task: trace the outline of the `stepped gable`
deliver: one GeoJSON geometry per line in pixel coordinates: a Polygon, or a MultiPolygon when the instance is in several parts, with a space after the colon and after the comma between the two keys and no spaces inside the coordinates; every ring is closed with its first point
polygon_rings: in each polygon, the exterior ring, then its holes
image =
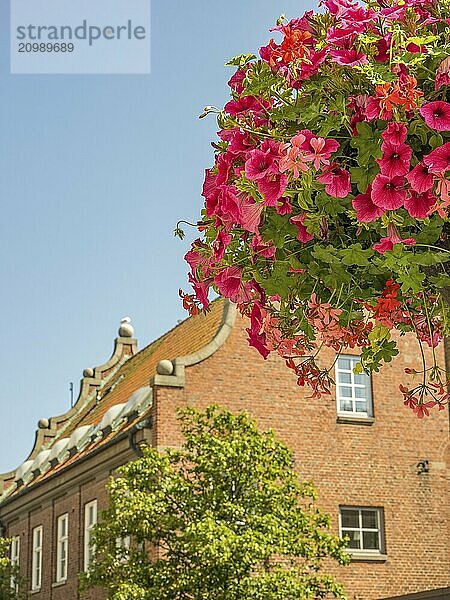
{"type": "Polygon", "coordinates": [[[78,398],[73,408],[63,415],[39,421],[34,447],[27,460],[14,471],[0,475],[0,503],[31,486],[35,485],[65,469],[95,449],[111,441],[119,434],[124,434],[148,416],[152,405],[152,385],[168,385],[184,387],[184,368],[207,358],[223,344],[233,326],[235,315],[235,307],[227,301],[220,299],[213,302],[208,313],[189,318],[137,353],[137,343],[133,336],[134,332],[129,319],[122,320],[119,336],[115,341],[114,353],[109,361],[100,367],[84,370],[78,398]]]}

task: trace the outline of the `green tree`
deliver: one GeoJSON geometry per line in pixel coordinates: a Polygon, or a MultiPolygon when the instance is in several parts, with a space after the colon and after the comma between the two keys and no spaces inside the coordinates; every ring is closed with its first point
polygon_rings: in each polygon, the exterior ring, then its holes
{"type": "Polygon", "coordinates": [[[0,538],[0,600],[25,600],[27,596],[26,586],[24,580],[20,577],[18,565],[11,564],[10,556],[11,540],[3,538],[0,538]]]}
{"type": "Polygon", "coordinates": [[[95,529],[96,558],[88,573],[82,575],[82,588],[100,586],[107,589],[109,599],[118,600],[303,600],[329,597],[346,598],[342,588],[333,578],[321,573],[321,562],[328,557],[343,565],[348,562],[344,541],[330,533],[330,518],[313,505],[316,493],[311,483],[300,483],[294,470],[292,452],[270,432],[259,433],[254,421],[245,413],[236,416],[217,407],[210,407],[204,412],[188,409],[180,414],[181,428],[186,440],[180,449],[169,449],[162,455],[152,448],[145,449],[142,457],[121,468],[118,477],[111,479],[109,508],[95,529]],[[123,543],[131,537],[131,544],[123,543]]]}

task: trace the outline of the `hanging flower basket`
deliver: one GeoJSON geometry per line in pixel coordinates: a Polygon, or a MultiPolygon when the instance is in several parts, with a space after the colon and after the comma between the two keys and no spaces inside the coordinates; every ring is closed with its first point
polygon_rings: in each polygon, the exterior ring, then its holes
{"type": "Polygon", "coordinates": [[[412,386],[400,386],[406,404],[421,418],[433,407],[442,409],[448,401],[445,372],[435,361],[435,351],[449,327],[450,269],[450,228],[447,221],[450,204],[450,1],[372,1],[363,6],[347,0],[325,0],[321,14],[310,11],[290,21],[280,17],[268,44],[260,49],[260,57],[242,55],[227,63],[237,68],[230,80],[231,98],[222,111],[208,106],[204,114],[217,113],[219,129],[214,166],[207,171],[203,188],[205,203],[198,226],[201,236],[186,255],[194,294],[181,294],[191,312],[208,309],[210,288],[236,303],[242,313],[249,317],[248,340],[265,358],[272,352],[280,354],[297,376],[299,385],[309,385],[315,398],[330,392],[332,364],[320,369],[315,358],[322,347],[332,347],[338,354],[348,348],[361,349],[360,371],[377,371],[398,353],[391,331],[415,333],[424,361],[422,373],[409,371],[415,378],[412,386]],[[432,348],[430,365],[425,362],[424,345],[432,348]]]}

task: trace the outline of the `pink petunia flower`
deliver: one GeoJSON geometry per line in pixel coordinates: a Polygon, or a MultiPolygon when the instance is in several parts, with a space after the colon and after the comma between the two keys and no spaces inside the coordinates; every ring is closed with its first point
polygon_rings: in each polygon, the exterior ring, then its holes
{"type": "Polygon", "coordinates": [[[374,57],[374,60],[378,62],[387,62],[390,57],[391,36],[390,32],[382,38],[377,41],[375,45],[376,45],[378,52],[374,57]]]}
{"type": "Polygon", "coordinates": [[[227,184],[230,174],[232,170],[232,165],[234,158],[231,154],[223,153],[218,156],[216,163],[218,174],[216,180],[217,185],[227,184]]]}
{"type": "Polygon", "coordinates": [[[236,303],[241,303],[250,301],[252,297],[252,286],[250,282],[242,282],[242,270],[235,266],[230,267],[226,267],[214,278],[214,282],[219,290],[220,294],[236,303]]]}
{"type": "Polygon", "coordinates": [[[390,122],[386,128],[381,135],[384,141],[392,144],[393,145],[399,145],[403,144],[406,140],[407,134],[407,128],[405,124],[401,122],[397,122],[393,121],[395,122],[390,122]]]}
{"type": "Polygon", "coordinates": [[[311,49],[307,61],[302,62],[300,68],[300,75],[299,79],[293,82],[292,85],[293,88],[298,88],[302,81],[308,80],[311,77],[316,74],[320,66],[325,60],[328,54],[328,48],[323,49],[318,51],[311,49]]]}
{"type": "Polygon", "coordinates": [[[246,69],[240,67],[233,75],[228,82],[228,84],[233,90],[239,94],[243,93],[244,87],[243,83],[246,75],[246,69]]]}
{"type": "Polygon", "coordinates": [[[450,85],[450,56],[442,61],[438,68],[436,72],[435,83],[435,90],[437,90],[444,85],[450,85]]]}
{"type": "Polygon", "coordinates": [[[279,200],[283,195],[286,189],[288,180],[286,175],[282,174],[277,175],[272,175],[258,181],[258,189],[264,198],[264,204],[267,206],[277,206],[279,200]]]}
{"type": "Polygon", "coordinates": [[[373,181],[372,188],[371,199],[375,205],[385,210],[395,210],[403,206],[407,193],[405,187],[405,181],[404,177],[395,176],[391,177],[382,174],[378,174],[373,181]]]}
{"type": "Polygon", "coordinates": [[[350,49],[353,44],[357,34],[354,27],[337,27],[333,26],[328,29],[326,36],[327,42],[338,48],[350,49]]]}
{"type": "Polygon", "coordinates": [[[381,173],[391,178],[397,176],[406,175],[410,169],[410,163],[412,155],[412,148],[406,144],[395,145],[389,141],[384,141],[381,147],[383,155],[381,159],[377,159],[377,163],[379,164],[381,173]]]}
{"type": "Polygon", "coordinates": [[[365,193],[357,195],[352,201],[352,205],[356,212],[356,217],[359,222],[368,223],[374,221],[384,214],[385,210],[375,205],[371,198],[372,186],[369,186],[365,193]]]}
{"type": "Polygon", "coordinates": [[[247,231],[252,232],[257,234],[259,230],[259,225],[261,220],[262,212],[264,207],[262,203],[258,203],[250,196],[239,197],[239,203],[240,215],[239,224],[247,231]]]}
{"type": "Polygon", "coordinates": [[[350,125],[355,136],[358,135],[356,124],[365,120],[367,115],[365,113],[367,105],[368,97],[366,94],[361,94],[356,96],[350,96],[348,100],[349,100],[348,105],[349,112],[351,116],[350,121],[350,125]]]}
{"type": "Polygon", "coordinates": [[[204,270],[208,268],[210,263],[210,258],[205,250],[207,250],[207,247],[199,238],[192,243],[191,248],[185,255],[184,259],[189,265],[193,274],[194,274],[199,266],[204,270]]]}
{"type": "Polygon", "coordinates": [[[300,215],[295,216],[290,218],[290,222],[297,227],[298,231],[297,235],[297,239],[302,243],[306,243],[314,239],[314,236],[310,234],[307,230],[306,225],[305,227],[304,222],[307,216],[306,211],[300,215]]]}
{"type": "Polygon", "coordinates": [[[218,234],[215,241],[213,242],[212,247],[214,254],[214,258],[216,262],[220,262],[224,255],[225,251],[227,247],[230,243],[233,237],[223,229],[221,229],[218,234]]]}
{"type": "Polygon", "coordinates": [[[377,118],[379,118],[388,121],[392,119],[393,114],[391,110],[381,106],[381,102],[379,98],[369,97],[367,101],[365,112],[366,117],[369,122],[377,118]]]}
{"type": "Polygon", "coordinates": [[[233,116],[249,114],[249,113],[260,114],[264,112],[264,110],[270,107],[270,103],[265,100],[249,95],[237,98],[239,99],[229,101],[225,106],[224,109],[229,115],[233,116]]]}
{"type": "Polygon", "coordinates": [[[322,175],[316,180],[324,184],[326,193],[335,198],[345,198],[351,191],[350,174],[345,170],[339,167],[338,163],[331,163],[324,171],[322,175]]]}
{"type": "Polygon", "coordinates": [[[254,235],[250,243],[250,247],[254,255],[260,256],[266,258],[275,258],[276,249],[272,241],[265,242],[260,235],[254,235]]]}
{"type": "Polygon", "coordinates": [[[251,139],[249,134],[236,127],[231,129],[219,131],[218,135],[223,140],[228,142],[226,153],[238,157],[246,157],[247,153],[255,147],[254,143],[251,139]]]}
{"type": "Polygon", "coordinates": [[[278,166],[275,161],[275,157],[269,152],[264,152],[260,149],[256,149],[251,151],[245,165],[245,174],[248,180],[257,180],[265,178],[269,174],[274,174],[278,173],[278,166]]]}
{"type": "Polygon", "coordinates": [[[434,150],[429,154],[423,157],[423,162],[428,168],[431,173],[439,174],[443,174],[450,169],[450,142],[448,142],[434,150]]]}
{"type": "Polygon", "coordinates": [[[264,320],[268,312],[256,303],[253,306],[250,317],[250,327],[245,329],[248,334],[248,341],[250,346],[252,346],[266,359],[270,352],[267,346],[267,342],[266,335],[264,331],[264,320]]]}
{"type": "Polygon", "coordinates": [[[427,217],[432,205],[433,207],[437,200],[437,198],[427,190],[423,193],[419,193],[413,190],[407,198],[404,203],[404,208],[407,210],[411,217],[423,219],[427,217]]]}
{"type": "Polygon", "coordinates": [[[423,193],[429,190],[433,187],[434,181],[434,176],[430,172],[428,167],[422,163],[418,163],[406,176],[406,178],[410,184],[413,190],[419,193],[423,193]]]}
{"type": "Polygon", "coordinates": [[[437,131],[446,131],[450,130],[450,103],[442,101],[433,101],[435,102],[430,102],[421,107],[419,112],[429,127],[437,131]]]}
{"type": "Polygon", "coordinates": [[[397,227],[390,222],[387,229],[387,237],[381,239],[379,243],[373,245],[373,249],[377,251],[382,254],[388,251],[393,250],[395,244],[401,243],[405,245],[415,245],[417,241],[413,238],[402,239],[399,234],[397,227]]]}
{"type": "Polygon", "coordinates": [[[363,65],[368,64],[368,60],[366,55],[362,53],[358,53],[353,47],[353,49],[349,49],[331,50],[330,53],[331,56],[337,64],[350,67],[363,65]]]}
{"type": "Polygon", "coordinates": [[[276,209],[277,213],[283,216],[284,215],[292,213],[293,209],[288,197],[284,197],[280,198],[276,207],[276,209]]]}
{"type": "Polygon", "coordinates": [[[194,279],[190,273],[188,278],[193,288],[195,295],[198,300],[202,305],[204,309],[207,309],[210,303],[208,296],[210,287],[212,283],[212,279],[208,279],[200,282],[194,279]]]}

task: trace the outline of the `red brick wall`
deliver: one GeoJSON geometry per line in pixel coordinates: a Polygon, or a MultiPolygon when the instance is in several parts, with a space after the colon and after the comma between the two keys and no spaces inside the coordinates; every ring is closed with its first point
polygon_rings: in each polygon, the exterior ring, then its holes
{"type": "MultiPolygon", "coordinates": [[[[32,591],[31,598],[38,600],[70,600],[79,598],[78,591],[78,573],[83,570],[84,534],[84,505],[92,500],[97,499],[98,503],[98,513],[106,507],[107,502],[106,485],[108,478],[108,472],[104,478],[88,482],[73,489],[70,494],[59,495],[55,486],[53,499],[46,498],[41,507],[22,515],[8,526],[8,537],[20,535],[20,566],[21,574],[28,582],[28,589],[31,589],[32,547],[32,528],[42,525],[43,534],[42,584],[39,591],[32,591]],[[57,525],[58,516],[68,513],[69,527],[68,576],[66,583],[56,583],[57,525]]],[[[85,593],[81,598],[88,600],[102,600],[106,595],[96,590],[85,593]]]]}
{"type": "MultiPolygon", "coordinates": [[[[398,386],[406,366],[419,368],[417,348],[406,338],[399,340],[400,356],[372,379],[375,422],[371,425],[337,423],[335,396],[309,401],[304,389],[297,386],[294,375],[274,356],[265,361],[245,342],[244,326],[239,321],[225,345],[206,361],[186,369],[186,387],[180,391],[162,387],[157,390],[155,412],[157,445],[161,448],[181,441],[175,417],[175,407],[189,405],[203,408],[216,402],[234,411],[248,410],[263,429],[273,428],[295,452],[296,465],[302,479],[314,481],[320,493],[319,505],[333,516],[334,528],[337,534],[339,505],[384,507],[387,561],[353,561],[349,567],[333,569],[352,599],[371,600],[450,585],[450,550],[446,529],[449,518],[448,507],[449,464],[445,469],[444,454],[449,442],[447,410],[420,421],[403,405],[398,386]],[[418,475],[416,465],[420,459],[430,460],[430,473],[418,475]]],[[[328,361],[334,354],[328,353],[328,361]]]]}

